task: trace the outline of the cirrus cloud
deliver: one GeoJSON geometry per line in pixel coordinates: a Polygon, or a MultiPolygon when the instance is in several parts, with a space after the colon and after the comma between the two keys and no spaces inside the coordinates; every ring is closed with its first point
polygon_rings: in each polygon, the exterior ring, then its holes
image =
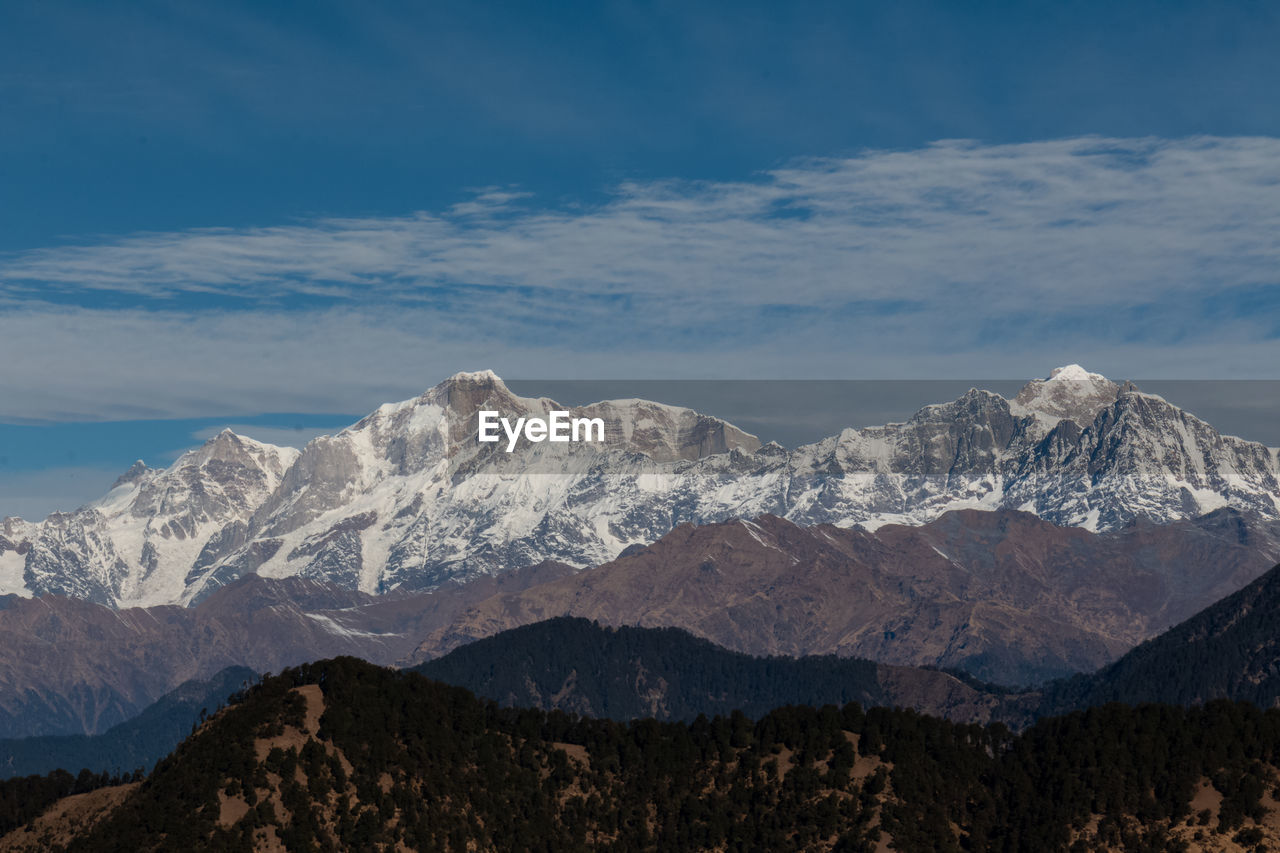
{"type": "Polygon", "coordinates": [[[488,188],[449,210],[388,217],[330,218],[272,226],[139,234],[0,257],[0,359],[33,368],[0,400],[0,417],[59,417],[154,412],[285,410],[357,410],[360,381],[368,394],[416,388],[455,367],[491,366],[526,375],[870,375],[1023,375],[1071,359],[1127,375],[1270,375],[1280,326],[1280,142],[1269,138],[1115,139],[1093,137],[1007,145],[948,140],[920,149],[801,161],[736,182],[668,181],[621,183],[601,203],[550,206],[510,188],[488,188]]]}

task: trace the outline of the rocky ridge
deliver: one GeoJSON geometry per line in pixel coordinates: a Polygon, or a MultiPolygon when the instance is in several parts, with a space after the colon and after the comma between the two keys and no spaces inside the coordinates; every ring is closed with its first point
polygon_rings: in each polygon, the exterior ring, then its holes
{"type": "Polygon", "coordinates": [[[684,524],[648,547],[633,549],[610,563],[517,591],[504,592],[464,608],[426,638],[407,662],[431,659],[480,638],[556,616],[582,617],[613,626],[676,627],[732,650],[755,655],[841,655],[892,664],[962,669],[988,682],[1021,686],[1104,666],[1138,644],[1257,579],[1280,559],[1280,522],[1252,522],[1238,511],[1223,509],[1197,519],[1157,525],[1142,520],[1105,533],[1060,527],[1025,512],[958,510],[920,526],[884,525],[874,531],[825,525],[805,528],[773,515],[699,526],[684,524]]]}

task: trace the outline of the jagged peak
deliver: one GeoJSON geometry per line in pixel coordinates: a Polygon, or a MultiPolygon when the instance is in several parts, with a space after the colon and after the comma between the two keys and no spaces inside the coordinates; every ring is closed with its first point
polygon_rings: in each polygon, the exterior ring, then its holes
{"type": "Polygon", "coordinates": [[[424,402],[433,403],[443,407],[471,411],[488,396],[497,395],[514,400],[518,399],[508,388],[503,381],[493,370],[465,371],[458,372],[434,386],[410,404],[424,402]]]}
{"type": "Polygon", "coordinates": [[[355,423],[338,432],[333,438],[349,437],[370,432],[377,433],[406,430],[412,433],[438,429],[443,415],[445,422],[467,421],[483,408],[499,408],[509,412],[520,410],[531,412],[549,408],[553,401],[520,397],[511,392],[495,371],[461,371],[443,380],[416,397],[396,402],[385,403],[355,423]]]}
{"type": "Polygon", "coordinates": [[[966,393],[959,398],[959,400],[984,399],[994,400],[998,399],[1003,401],[1004,397],[994,392],[988,390],[975,387],[971,387],[966,393]]]}
{"type": "Polygon", "coordinates": [[[656,459],[689,458],[737,449],[752,453],[761,446],[759,438],[718,417],[702,413],[694,409],[640,398],[618,398],[569,407],[547,397],[523,397],[512,392],[493,370],[457,372],[414,399],[385,404],[340,434],[409,424],[410,432],[428,425],[434,428],[440,423],[434,418],[443,409],[449,420],[470,418],[481,409],[500,409],[506,415],[541,415],[547,411],[567,408],[591,417],[600,416],[629,443],[633,438],[632,428],[639,422],[646,422],[645,446],[639,448],[656,459]],[[718,428],[724,431],[723,439],[705,435],[707,446],[683,447],[684,440],[718,428]],[[430,412],[432,417],[418,418],[430,412]]]}
{"type": "Polygon", "coordinates": [[[0,519],[0,534],[8,538],[25,539],[34,533],[37,527],[36,523],[28,521],[18,516],[6,516],[0,519]]]}
{"type": "Polygon", "coordinates": [[[1114,403],[1122,388],[1101,374],[1090,372],[1078,364],[1072,363],[1052,370],[1047,378],[1033,380],[1025,385],[1011,402],[1011,408],[1016,414],[1033,416],[1050,427],[1062,419],[1069,419],[1082,426],[1091,423],[1100,411],[1114,403]]]}
{"type": "Polygon", "coordinates": [[[1118,387],[1117,398],[1130,398],[1149,401],[1178,409],[1180,411],[1185,411],[1161,395],[1142,390],[1134,383],[1127,380],[1118,387]]]}
{"type": "Polygon", "coordinates": [[[1044,381],[1094,381],[1109,382],[1105,376],[1088,371],[1079,364],[1074,363],[1054,368],[1044,381]]]}
{"type": "Polygon", "coordinates": [[[242,437],[228,427],[223,429],[206,440],[201,446],[210,448],[240,443],[242,437]]]}
{"type": "Polygon", "coordinates": [[[357,427],[371,417],[391,415],[426,404],[446,405],[455,391],[473,392],[479,390],[492,390],[513,396],[501,378],[492,370],[486,369],[477,371],[460,371],[439,382],[416,397],[395,402],[384,403],[355,425],[357,427]]]}
{"type": "Polygon", "coordinates": [[[297,450],[293,448],[284,448],[241,435],[229,428],[225,428],[209,438],[200,446],[184,453],[174,464],[174,469],[190,464],[202,465],[212,460],[241,460],[247,455],[252,456],[266,454],[283,457],[297,455],[297,450]]]}
{"type": "Polygon", "coordinates": [[[398,405],[412,404],[420,401],[446,399],[456,392],[470,393],[490,391],[515,397],[502,380],[493,370],[486,369],[477,371],[460,371],[445,379],[426,391],[418,398],[398,405]]]}
{"type": "Polygon", "coordinates": [[[459,371],[439,384],[460,383],[470,383],[493,384],[505,386],[502,379],[491,368],[478,371],[459,371]]]}
{"type": "Polygon", "coordinates": [[[114,489],[124,485],[134,483],[146,475],[151,470],[140,458],[112,484],[111,488],[114,489]]]}
{"type": "MultiPolygon", "coordinates": [[[[975,387],[971,388],[959,397],[948,402],[929,404],[922,407],[911,416],[906,423],[917,423],[934,419],[940,416],[948,416],[962,408],[986,404],[1007,405],[1008,401],[1000,395],[993,392],[975,387]]],[[[901,426],[901,423],[891,423],[884,426],[901,426]]],[[[847,428],[844,432],[851,432],[847,428]]]]}
{"type": "Polygon", "coordinates": [[[1023,393],[1028,389],[1053,389],[1054,393],[1089,394],[1099,388],[1110,390],[1120,387],[1102,374],[1091,372],[1078,364],[1073,363],[1052,369],[1047,378],[1030,381],[1023,389],[1023,393]]]}
{"type": "Polygon", "coordinates": [[[591,405],[601,407],[611,407],[615,409],[624,409],[647,408],[678,414],[689,412],[698,413],[687,407],[668,404],[641,398],[617,398],[599,401],[591,405]]]}

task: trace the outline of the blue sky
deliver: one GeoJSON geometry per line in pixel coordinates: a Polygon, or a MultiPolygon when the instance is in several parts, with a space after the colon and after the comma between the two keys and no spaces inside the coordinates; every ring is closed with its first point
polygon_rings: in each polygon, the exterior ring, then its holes
{"type": "Polygon", "coordinates": [[[0,15],[0,423],[81,424],[73,433],[0,430],[0,498],[30,513],[83,500],[139,455],[160,461],[214,423],[310,430],[418,392],[460,368],[527,377],[787,378],[1026,377],[1072,361],[1115,376],[1276,378],[1280,336],[1280,51],[1280,6],[1246,2],[790,3],[182,3],[82,4],[14,1],[0,15]]]}
{"type": "Polygon", "coordinates": [[[6,125],[0,143],[5,194],[0,249],[17,250],[148,230],[279,224],[296,218],[381,215],[440,209],[467,198],[467,187],[518,184],[547,202],[588,203],[622,180],[678,177],[733,181],[800,157],[841,155],[867,148],[912,148],[950,137],[1016,143],[1089,134],[1108,136],[1277,135],[1277,8],[1269,2],[1120,2],[666,3],[311,2],[74,4],[49,0],[9,0],[0,29],[0,88],[6,125]]]}

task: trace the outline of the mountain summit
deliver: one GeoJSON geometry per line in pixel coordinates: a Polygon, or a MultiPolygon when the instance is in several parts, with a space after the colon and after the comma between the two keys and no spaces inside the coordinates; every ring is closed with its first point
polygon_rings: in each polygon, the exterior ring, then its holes
{"type": "Polygon", "coordinates": [[[1228,505],[1264,519],[1280,519],[1280,469],[1274,449],[1226,435],[1162,399],[1070,364],[1026,385],[1012,401],[978,388],[949,403],[927,406],[903,423],[852,430],[790,451],[759,440],[722,420],[687,409],[641,400],[611,400],[573,409],[549,399],[518,397],[493,372],[458,373],[413,400],[385,405],[337,435],[317,437],[299,453],[223,432],[162,471],[136,467],[100,502],[35,523],[6,519],[0,539],[0,592],[57,592],[111,604],[190,603],[243,574],[313,577],[369,593],[421,588],[552,560],[580,567],[608,562],[628,546],[651,543],[684,521],[699,524],[770,513],[800,524],[877,527],[887,523],[921,524],[955,508],[1022,509],[1058,524],[1110,531],[1139,518],[1161,523],[1196,517],[1228,505]],[[530,444],[513,453],[475,441],[476,412],[494,409],[509,417],[544,417],[555,409],[605,422],[604,443],[530,444]]]}
{"type": "Polygon", "coordinates": [[[1046,379],[1032,381],[1022,388],[1011,404],[1011,410],[1018,414],[1032,414],[1050,429],[1060,421],[1068,418],[1081,426],[1090,424],[1099,412],[1116,401],[1120,386],[1099,374],[1089,372],[1076,363],[1054,369],[1046,379]]]}

